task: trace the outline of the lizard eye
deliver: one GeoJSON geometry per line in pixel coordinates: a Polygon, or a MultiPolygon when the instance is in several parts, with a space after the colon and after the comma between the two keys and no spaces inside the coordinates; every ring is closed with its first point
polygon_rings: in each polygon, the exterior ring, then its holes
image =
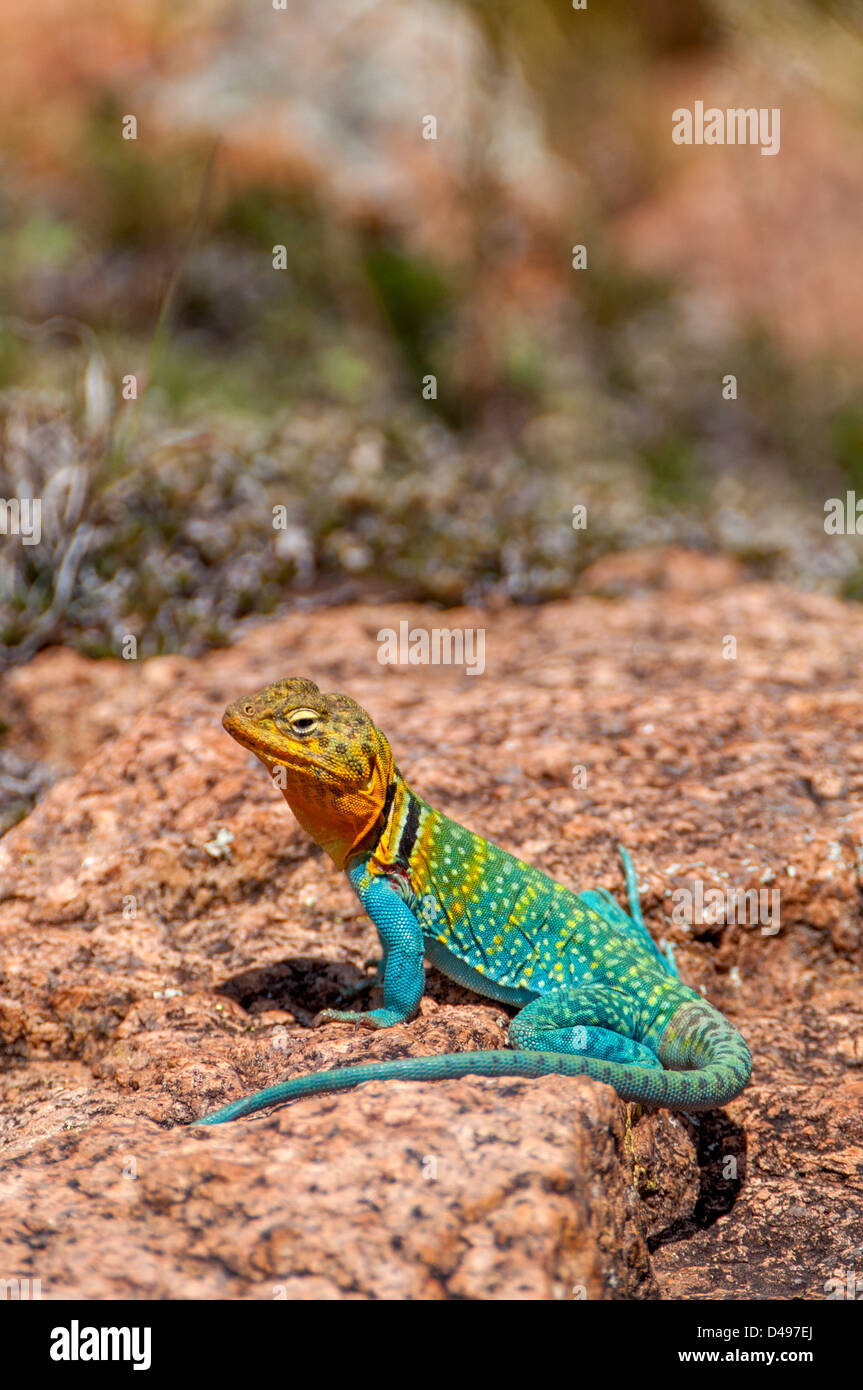
{"type": "Polygon", "coordinates": [[[293,711],[287,718],[292,733],[303,735],[310,733],[317,727],[320,717],[316,711],[305,709],[293,711]]]}

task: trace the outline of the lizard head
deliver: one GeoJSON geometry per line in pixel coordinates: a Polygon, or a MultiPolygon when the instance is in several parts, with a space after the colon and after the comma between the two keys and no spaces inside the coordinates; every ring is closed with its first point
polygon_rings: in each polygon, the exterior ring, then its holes
{"type": "Polygon", "coordinates": [[[234,739],[257,755],[267,768],[302,826],[342,869],[351,855],[361,850],[378,823],[395,769],[388,741],[357,702],[342,694],[323,694],[313,681],[298,677],[280,680],[227,706],[222,725],[234,739]]]}

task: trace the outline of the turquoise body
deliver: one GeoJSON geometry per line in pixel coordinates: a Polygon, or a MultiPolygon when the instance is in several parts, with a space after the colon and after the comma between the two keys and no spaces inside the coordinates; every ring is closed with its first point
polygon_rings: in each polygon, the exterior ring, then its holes
{"type": "Polygon", "coordinates": [[[383,1006],[367,1012],[326,1010],[319,1018],[387,1029],[414,1016],[425,988],[424,960],[477,993],[520,1009],[509,1028],[509,1049],[448,1054],[351,1065],[295,1077],[226,1106],[197,1123],[220,1124],[287,1101],[387,1078],[432,1081],[470,1075],[535,1077],[549,1074],[586,1075],[611,1085],[624,1100],[688,1111],[711,1109],[735,1097],[750,1079],[751,1057],[744,1039],[720,1013],[679,980],[671,951],[661,952],[643,923],[632,864],[621,846],[628,893],[629,914],[602,888],[576,893],[433,809],[414,794],[396,771],[375,845],[347,863],[347,876],[381,939],[382,957],[376,981],[383,986],[383,1006]]]}

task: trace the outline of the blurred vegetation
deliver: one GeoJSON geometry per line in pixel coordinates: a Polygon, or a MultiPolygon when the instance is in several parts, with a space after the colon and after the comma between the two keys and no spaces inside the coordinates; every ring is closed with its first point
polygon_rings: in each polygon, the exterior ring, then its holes
{"type": "MultiPolygon", "coordinates": [[[[43,536],[37,546],[4,537],[0,551],[0,664],[22,661],[47,642],[68,642],[95,656],[116,654],[125,634],[137,635],[141,652],[196,651],[228,640],[239,620],[290,604],[400,595],[445,604],[504,599],[533,602],[570,593],[587,564],[616,548],[673,541],[736,553],[756,570],[863,598],[863,569],[856,537],[824,543],[823,500],[846,487],[863,490],[863,392],[859,378],[827,361],[794,367],[757,323],[732,337],[700,332],[674,285],[635,272],[614,255],[604,231],[611,212],[660,174],[647,151],[610,193],[602,146],[581,150],[590,199],[590,270],[570,276],[550,312],[515,303],[488,324],[479,294],[483,259],[416,251],[394,226],[340,217],[307,186],[239,177],[224,166],[212,139],[190,138],[169,148],[118,142],[122,103],[108,91],[93,105],[75,157],[80,174],[75,197],[50,191],[2,209],[0,217],[0,494],[43,497],[43,536]],[[734,403],[722,401],[721,380],[731,370],[744,385],[734,403]],[[138,378],[138,400],[123,401],[120,385],[130,373],[138,378]],[[572,507],[588,505],[588,530],[572,530],[572,507]],[[438,380],[437,399],[423,400],[420,382],[430,374],[438,380]],[[287,269],[274,273],[271,248],[285,245],[287,269]],[[274,508],[285,508],[285,527],[274,529],[274,508]]],[[[601,81],[606,101],[636,66],[724,44],[735,21],[734,4],[606,3],[586,49],[560,42],[570,0],[470,4],[498,57],[514,50],[542,101],[549,142],[560,150],[573,123],[588,123],[601,81]]],[[[495,217],[494,188],[482,188],[476,219],[495,217]]]]}

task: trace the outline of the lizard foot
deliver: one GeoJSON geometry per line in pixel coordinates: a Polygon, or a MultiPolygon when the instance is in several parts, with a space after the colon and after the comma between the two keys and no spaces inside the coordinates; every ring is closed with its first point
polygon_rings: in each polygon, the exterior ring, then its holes
{"type": "Polygon", "coordinates": [[[396,1011],[381,1008],[365,1012],[326,1009],[318,1013],[313,1021],[313,1026],[317,1027],[328,1022],[338,1022],[353,1023],[359,1026],[371,1029],[387,1028],[406,1021],[396,1011]]]}

